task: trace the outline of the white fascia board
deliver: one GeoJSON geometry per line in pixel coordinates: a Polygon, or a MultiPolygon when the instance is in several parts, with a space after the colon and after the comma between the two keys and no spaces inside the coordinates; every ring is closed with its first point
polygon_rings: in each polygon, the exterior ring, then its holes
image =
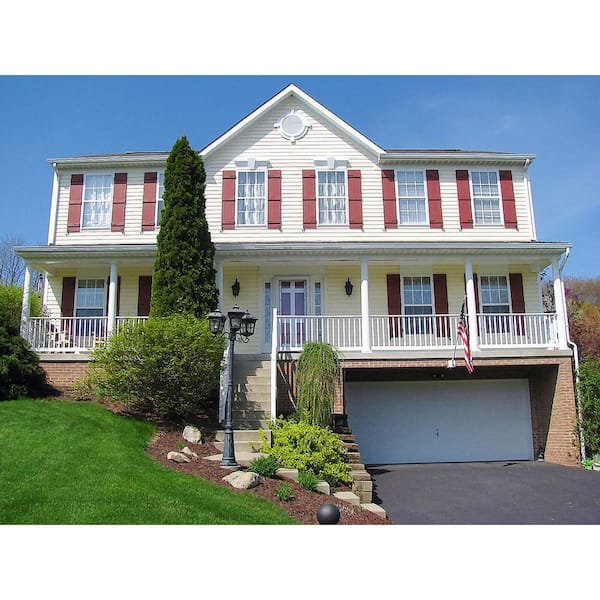
{"type": "Polygon", "coordinates": [[[384,150],[369,139],[293,84],[290,84],[280,92],[267,101],[228,130],[226,132],[200,151],[200,154],[205,157],[231,139],[241,131],[254,122],[274,106],[290,96],[294,95],[321,115],[326,119],[341,129],[351,137],[377,155],[381,154],[384,150]]]}
{"type": "Polygon", "coordinates": [[[392,151],[384,151],[380,156],[380,163],[417,162],[446,162],[459,163],[474,162],[478,163],[491,162],[496,163],[519,164],[531,163],[536,157],[534,154],[517,154],[490,152],[464,151],[402,151],[398,152],[392,151]]]}
{"type": "Polygon", "coordinates": [[[86,166],[91,166],[126,165],[141,166],[145,165],[160,166],[165,164],[170,153],[153,153],[149,154],[130,155],[126,154],[118,155],[106,155],[57,158],[52,158],[47,160],[56,168],[66,168],[86,166]]]}

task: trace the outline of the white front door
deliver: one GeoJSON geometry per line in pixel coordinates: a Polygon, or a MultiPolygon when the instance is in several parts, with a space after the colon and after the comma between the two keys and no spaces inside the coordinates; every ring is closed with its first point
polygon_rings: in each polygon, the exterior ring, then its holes
{"type": "Polygon", "coordinates": [[[307,313],[307,292],[308,288],[307,281],[302,279],[289,279],[287,280],[281,280],[279,286],[279,312],[282,317],[280,335],[280,346],[287,348],[301,348],[304,342],[306,328],[305,317],[307,313]]]}

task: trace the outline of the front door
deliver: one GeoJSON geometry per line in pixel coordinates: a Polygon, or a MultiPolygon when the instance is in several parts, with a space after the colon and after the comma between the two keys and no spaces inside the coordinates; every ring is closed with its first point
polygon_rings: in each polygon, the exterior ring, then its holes
{"type": "Polygon", "coordinates": [[[305,332],[306,328],[305,317],[307,313],[307,280],[282,280],[280,283],[280,294],[279,303],[281,316],[283,317],[281,321],[280,346],[290,349],[295,348],[301,348],[305,339],[305,332]]]}

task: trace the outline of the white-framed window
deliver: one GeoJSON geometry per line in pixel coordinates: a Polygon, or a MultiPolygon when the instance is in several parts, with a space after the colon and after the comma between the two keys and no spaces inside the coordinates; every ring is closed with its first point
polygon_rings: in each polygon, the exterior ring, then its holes
{"type": "Polygon", "coordinates": [[[156,209],[156,218],[155,222],[157,227],[160,226],[160,221],[162,213],[164,209],[164,198],[163,200],[164,192],[164,172],[159,172],[157,175],[157,186],[156,209]]]}
{"type": "Polygon", "coordinates": [[[113,175],[105,174],[85,175],[83,198],[82,199],[82,228],[106,228],[110,227],[111,221],[112,201],[113,193],[113,175]]]}
{"type": "Polygon", "coordinates": [[[266,221],[266,172],[263,170],[237,170],[237,175],[236,220],[236,225],[265,225],[266,221]]]}
{"type": "Polygon", "coordinates": [[[405,316],[414,318],[405,319],[407,332],[413,334],[431,333],[432,329],[433,301],[433,295],[431,277],[427,276],[405,276],[403,279],[403,311],[405,316]]]}
{"type": "Polygon", "coordinates": [[[347,174],[345,169],[340,169],[336,170],[317,170],[317,191],[318,225],[348,225],[347,192],[347,184],[346,180],[347,174]]]}
{"type": "Polygon", "coordinates": [[[471,180],[473,204],[473,214],[474,224],[479,225],[502,225],[501,202],[498,173],[497,171],[471,171],[471,180]]]}
{"type": "Polygon", "coordinates": [[[402,170],[396,171],[399,223],[402,225],[424,225],[428,224],[426,187],[425,174],[422,170],[402,170]]]}
{"type": "Polygon", "coordinates": [[[480,301],[482,314],[505,314],[511,312],[511,307],[508,280],[507,275],[495,275],[491,276],[480,276],[479,280],[480,288],[480,301]]]}
{"type": "Polygon", "coordinates": [[[77,284],[75,303],[75,317],[91,317],[104,316],[106,304],[105,285],[104,279],[78,279],[77,284]]]}

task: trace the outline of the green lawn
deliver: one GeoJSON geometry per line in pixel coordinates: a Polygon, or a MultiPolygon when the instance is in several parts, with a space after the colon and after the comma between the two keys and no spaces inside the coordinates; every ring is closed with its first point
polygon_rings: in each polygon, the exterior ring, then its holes
{"type": "Polygon", "coordinates": [[[98,405],[79,403],[35,400],[0,401],[0,524],[290,524],[295,523],[287,513],[264,499],[231,491],[202,480],[167,469],[147,456],[144,451],[154,431],[152,424],[116,416],[98,405]]]}

